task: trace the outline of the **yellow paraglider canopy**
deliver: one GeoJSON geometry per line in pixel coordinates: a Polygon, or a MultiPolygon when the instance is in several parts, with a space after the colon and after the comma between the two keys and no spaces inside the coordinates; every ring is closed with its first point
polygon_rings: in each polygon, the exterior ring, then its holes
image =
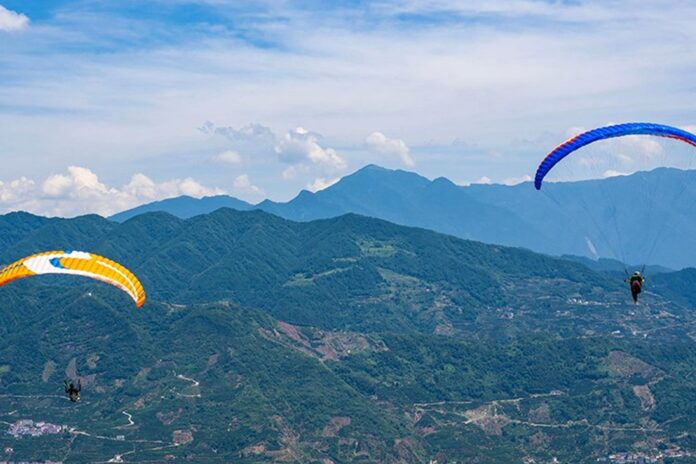
{"type": "Polygon", "coordinates": [[[123,266],[105,257],[82,251],[47,251],[23,258],[5,267],[0,270],[0,287],[14,280],[36,275],[49,274],[61,274],[78,275],[100,280],[117,287],[127,293],[133,300],[139,309],[144,303],[146,298],[143,286],[133,273],[123,266]]]}

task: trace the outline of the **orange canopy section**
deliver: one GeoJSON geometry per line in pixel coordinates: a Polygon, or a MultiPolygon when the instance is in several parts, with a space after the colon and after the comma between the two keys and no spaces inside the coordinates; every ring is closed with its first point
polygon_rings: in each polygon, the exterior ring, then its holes
{"type": "Polygon", "coordinates": [[[0,286],[21,278],[37,275],[48,274],[60,274],[79,275],[102,281],[117,287],[128,294],[139,309],[144,303],[146,298],[143,286],[131,271],[116,262],[104,257],[83,251],[47,251],[23,258],[5,267],[0,270],[0,286]]]}

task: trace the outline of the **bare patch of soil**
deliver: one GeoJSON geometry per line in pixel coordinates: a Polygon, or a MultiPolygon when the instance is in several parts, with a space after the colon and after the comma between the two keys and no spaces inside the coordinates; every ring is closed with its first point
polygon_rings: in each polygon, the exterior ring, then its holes
{"type": "Polygon", "coordinates": [[[351,424],[351,418],[349,417],[337,416],[332,418],[327,425],[323,429],[322,435],[326,437],[333,437],[337,436],[341,429],[351,424]]]}

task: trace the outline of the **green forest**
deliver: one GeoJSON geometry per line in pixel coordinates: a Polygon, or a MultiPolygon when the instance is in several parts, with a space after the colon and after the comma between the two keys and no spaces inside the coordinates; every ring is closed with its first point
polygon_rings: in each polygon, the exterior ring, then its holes
{"type": "Polygon", "coordinates": [[[615,453],[680,454],[679,462],[690,462],[689,451],[696,451],[692,418],[696,413],[696,353],[692,288],[696,280],[693,270],[650,276],[641,305],[634,305],[620,276],[594,271],[577,262],[544,256],[522,249],[487,245],[351,214],[332,219],[297,224],[263,212],[225,209],[184,220],[162,213],[143,214],[120,224],[95,216],[53,220],[20,213],[0,216],[0,262],[9,263],[36,250],[86,249],[121,262],[141,278],[149,300],[140,310],[118,289],[78,277],[39,277],[12,282],[0,290],[0,427],[8,428],[22,419],[61,425],[61,432],[35,437],[0,433],[1,460],[78,462],[200,462],[397,463],[600,462],[615,453]],[[82,401],[73,405],[62,395],[63,379],[82,380],[82,401]]]}

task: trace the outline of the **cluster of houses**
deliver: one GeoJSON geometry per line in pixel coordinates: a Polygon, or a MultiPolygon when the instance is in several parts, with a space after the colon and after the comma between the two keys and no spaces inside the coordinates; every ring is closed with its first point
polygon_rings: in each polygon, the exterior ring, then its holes
{"type": "Polygon", "coordinates": [[[45,422],[35,422],[29,419],[22,419],[10,425],[7,433],[18,439],[23,436],[29,436],[36,437],[51,434],[57,434],[67,430],[67,426],[61,425],[57,425],[45,422]]]}
{"type": "Polygon", "coordinates": [[[680,458],[693,456],[690,452],[676,448],[672,448],[652,453],[640,452],[629,452],[612,454],[605,458],[601,458],[596,461],[600,462],[607,462],[613,464],[644,464],[663,463],[665,458],[680,458]]]}

